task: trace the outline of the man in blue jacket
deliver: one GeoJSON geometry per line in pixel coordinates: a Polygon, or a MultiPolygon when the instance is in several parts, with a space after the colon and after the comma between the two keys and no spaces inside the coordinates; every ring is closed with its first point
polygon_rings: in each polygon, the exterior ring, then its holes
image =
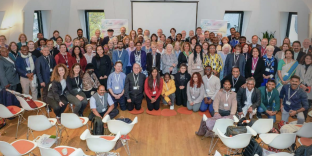
{"type": "Polygon", "coordinates": [[[31,89],[32,97],[33,100],[37,100],[38,91],[37,90],[37,80],[36,76],[35,65],[36,57],[34,56],[30,53],[29,52],[28,46],[24,45],[21,48],[21,55],[17,57],[15,64],[16,70],[20,77],[20,81],[23,91],[24,94],[29,95],[29,89],[31,89]]]}
{"type": "Polygon", "coordinates": [[[128,64],[129,60],[129,58],[128,51],[124,49],[123,50],[124,45],[122,41],[118,41],[117,47],[118,45],[118,47],[119,48],[113,51],[112,59],[114,66],[116,63],[117,62],[121,62],[123,63],[122,70],[123,73],[126,73],[126,68],[128,64]]]}
{"type": "Polygon", "coordinates": [[[38,58],[37,59],[35,65],[36,69],[36,73],[39,81],[39,85],[43,88],[42,91],[42,101],[47,102],[46,99],[48,91],[49,84],[50,82],[50,78],[53,70],[56,64],[54,57],[52,55],[48,55],[50,54],[49,49],[47,46],[43,46],[41,49],[41,51],[42,55],[38,58]]]}

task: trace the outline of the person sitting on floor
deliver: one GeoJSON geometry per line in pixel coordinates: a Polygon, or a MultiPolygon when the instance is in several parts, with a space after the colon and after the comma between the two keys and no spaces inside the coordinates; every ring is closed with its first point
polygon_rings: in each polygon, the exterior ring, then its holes
{"type": "Polygon", "coordinates": [[[231,84],[229,80],[225,80],[223,84],[223,90],[218,92],[217,93],[214,99],[213,106],[213,111],[214,117],[221,116],[230,116],[230,114],[232,118],[236,113],[237,107],[236,93],[231,90],[231,84]]]}
{"type": "Polygon", "coordinates": [[[161,92],[163,99],[163,103],[166,105],[170,105],[170,109],[174,109],[175,92],[176,90],[175,81],[171,79],[171,77],[169,73],[165,73],[164,77],[164,81],[163,85],[162,94],[161,92]]]}
{"type": "Polygon", "coordinates": [[[110,94],[105,91],[105,87],[102,85],[100,85],[97,91],[90,99],[90,107],[91,111],[89,115],[89,120],[92,121],[93,117],[97,116],[103,119],[106,115],[109,115],[111,119],[115,118],[119,113],[119,110],[114,108],[114,102],[111,97],[110,94]]]}
{"type": "Polygon", "coordinates": [[[188,110],[192,110],[195,112],[197,112],[199,109],[201,105],[201,103],[204,97],[205,93],[203,81],[201,76],[199,72],[194,72],[192,75],[191,80],[188,82],[187,87],[187,100],[188,98],[187,106],[188,110]]]}

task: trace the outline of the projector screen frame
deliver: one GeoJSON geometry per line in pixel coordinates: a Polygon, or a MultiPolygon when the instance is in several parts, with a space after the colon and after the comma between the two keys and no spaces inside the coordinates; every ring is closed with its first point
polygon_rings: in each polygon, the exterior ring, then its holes
{"type": "Polygon", "coordinates": [[[161,1],[137,1],[133,0],[135,1],[131,1],[131,25],[132,23],[131,27],[133,31],[133,3],[136,2],[141,2],[156,3],[196,3],[196,16],[195,29],[193,30],[196,30],[197,26],[198,10],[198,2],[200,1],[165,1],[167,0],[161,1]]]}

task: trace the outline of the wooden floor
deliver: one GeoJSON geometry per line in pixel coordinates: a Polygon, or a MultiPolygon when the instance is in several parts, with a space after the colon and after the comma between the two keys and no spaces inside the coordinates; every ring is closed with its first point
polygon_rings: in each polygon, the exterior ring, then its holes
{"type": "MultiPolygon", "coordinates": [[[[190,115],[186,115],[177,113],[177,115],[169,117],[159,116],[153,116],[149,115],[145,113],[138,115],[138,124],[135,125],[130,135],[138,140],[138,143],[132,140],[129,143],[132,156],[188,156],[192,155],[201,156],[208,155],[208,151],[210,143],[210,138],[200,139],[202,138],[194,133],[198,130],[202,116],[197,113],[194,113],[190,115]]],[[[62,145],[70,146],[83,149],[86,154],[91,155],[95,154],[91,151],[85,151],[86,147],[86,142],[80,140],[80,134],[87,128],[83,127],[75,130],[68,130],[69,138],[67,138],[66,133],[63,133],[63,138],[61,144],[62,145]]],[[[12,120],[8,120],[9,126],[5,126],[0,132],[6,131],[6,135],[0,136],[1,141],[11,142],[15,141],[15,137],[17,118],[12,120]]],[[[27,121],[25,121],[19,126],[18,139],[26,139],[27,129],[27,121]]],[[[226,147],[219,140],[214,150],[218,150],[222,154],[226,154],[226,147]]],[[[43,132],[34,132],[35,137],[44,134],[55,135],[55,127],[43,132]]],[[[132,119],[136,116],[126,111],[120,111],[120,114],[116,117],[126,117],[132,119]]],[[[127,155],[123,147],[116,152],[119,152],[121,156],[125,156],[127,155]]],[[[36,112],[25,112],[24,116],[26,120],[29,115],[34,115],[36,112]]],[[[89,106],[88,106],[84,113],[84,117],[88,115],[90,111],[89,106]]],[[[32,152],[36,155],[40,155],[39,148],[37,148],[32,152]]],[[[145,111],[147,108],[145,99],[142,104],[145,111]]],[[[279,122],[281,118],[280,112],[277,116],[277,122],[279,122]]],[[[50,117],[55,117],[54,113],[50,113],[50,117]]],[[[69,112],[71,111],[67,108],[65,112],[69,112]]],[[[308,121],[311,122],[312,120],[309,116],[308,121]]],[[[162,105],[161,108],[169,108],[162,105]]],[[[30,136],[29,140],[33,140],[32,136],[30,136]]],[[[176,111],[179,107],[175,106],[176,111]]]]}

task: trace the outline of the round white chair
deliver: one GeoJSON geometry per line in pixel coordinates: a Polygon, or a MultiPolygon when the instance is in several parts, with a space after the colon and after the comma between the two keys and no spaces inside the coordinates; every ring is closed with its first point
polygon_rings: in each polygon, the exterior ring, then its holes
{"type": "Polygon", "coordinates": [[[43,156],[63,156],[63,154],[61,154],[63,148],[67,148],[67,152],[69,152],[66,154],[70,156],[78,149],[73,147],[67,146],[58,146],[53,149],[51,148],[47,148],[39,147],[40,151],[40,154],[43,156]]]}
{"type": "Polygon", "coordinates": [[[295,144],[296,134],[297,133],[284,133],[278,134],[270,133],[268,134],[260,134],[259,137],[261,138],[262,142],[274,148],[279,149],[286,149],[290,147],[294,142],[295,144]]]}
{"type": "Polygon", "coordinates": [[[8,156],[19,156],[28,154],[37,147],[37,143],[33,142],[33,141],[21,139],[22,140],[17,140],[13,142],[10,144],[6,142],[2,141],[0,141],[0,150],[3,155],[8,156]]]}
{"type": "Polygon", "coordinates": [[[28,116],[28,124],[27,139],[28,141],[29,133],[30,131],[34,137],[33,133],[32,133],[33,129],[35,131],[44,131],[51,128],[51,127],[55,126],[56,130],[56,137],[58,137],[58,130],[57,123],[56,125],[57,119],[55,118],[47,118],[46,116],[42,115],[31,115],[33,116],[28,116]]]}
{"type": "MultiPolygon", "coordinates": [[[[303,124],[303,125],[296,133],[296,134],[298,137],[298,142],[302,145],[303,145],[301,141],[303,139],[305,139],[312,140],[311,137],[312,139],[312,131],[311,133],[312,127],[312,122],[307,123],[303,124]]],[[[307,146],[309,146],[308,144],[307,146]]]]}
{"type": "Polygon", "coordinates": [[[7,107],[2,104],[0,104],[0,118],[6,119],[9,118],[16,117],[17,115],[18,119],[18,120],[16,132],[15,139],[17,139],[17,135],[19,126],[24,120],[26,120],[23,116],[24,109],[22,108],[20,108],[16,106],[9,106],[7,107]]]}

